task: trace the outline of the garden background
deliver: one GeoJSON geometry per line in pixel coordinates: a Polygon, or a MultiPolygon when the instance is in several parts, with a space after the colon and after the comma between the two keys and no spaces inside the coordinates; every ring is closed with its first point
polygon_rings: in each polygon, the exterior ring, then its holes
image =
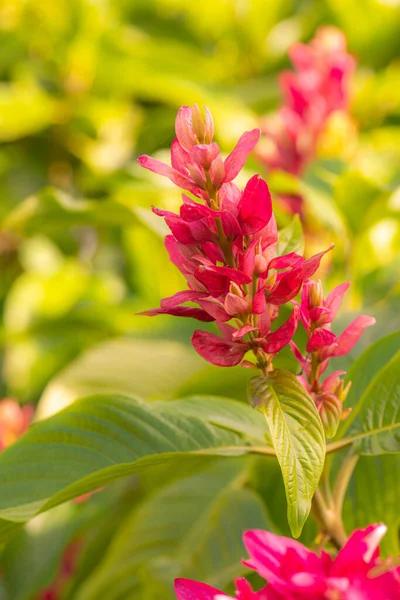
{"type": "MultiPolygon", "coordinates": [[[[352,281],[338,328],[363,311],[378,319],[340,366],[348,370],[358,354],[378,339],[391,334],[393,349],[399,348],[400,242],[400,3],[396,0],[203,0],[200,4],[179,0],[40,0],[4,0],[0,2],[0,363],[0,396],[36,406],[36,420],[53,414],[74,400],[93,393],[120,393],[152,402],[194,397],[202,395],[221,396],[246,402],[247,368],[220,369],[205,364],[188,343],[195,322],[164,316],[156,320],[135,315],[182,288],[183,279],[169,261],[163,245],[164,225],[149,209],[153,204],[172,211],[178,208],[181,194],[169,183],[140,168],[135,158],[144,152],[164,159],[174,134],[174,117],[180,105],[207,105],[215,116],[217,141],[227,154],[243,131],[257,126],[262,115],[273,112],[281,102],[277,75],[290,66],[288,50],[297,40],[308,41],[323,24],[341,28],[358,65],[352,83],[350,118],[333,119],[302,181],[281,172],[270,172],[254,156],[247,162],[247,173],[260,172],[275,195],[300,191],[305,201],[306,249],[308,256],[334,242],[336,248],[321,270],[327,290],[344,280],[352,281]]],[[[218,460],[177,473],[173,466],[118,481],[85,502],[64,504],[34,519],[3,548],[0,560],[2,600],[62,599],[173,599],[172,579],[181,573],[225,588],[241,567],[243,529],[260,526],[289,536],[283,505],[284,491],[277,465],[247,456],[227,462],[218,460]],[[53,586],[58,595],[43,596],[53,586]]],[[[390,529],[384,547],[391,554],[399,553],[399,459],[394,455],[359,460],[345,503],[348,529],[384,518],[390,529]]],[[[280,365],[296,372],[296,365],[288,349],[280,355],[280,365]]],[[[276,202],[279,225],[287,225],[292,217],[276,202]]],[[[301,537],[306,543],[314,538],[313,525],[308,523],[301,537]]]]}

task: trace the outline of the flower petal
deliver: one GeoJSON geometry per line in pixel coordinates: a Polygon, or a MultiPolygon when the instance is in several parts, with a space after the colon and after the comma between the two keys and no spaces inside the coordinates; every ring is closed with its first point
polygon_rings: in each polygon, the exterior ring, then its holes
{"type": "Polygon", "coordinates": [[[203,583],[187,579],[175,579],[174,589],[178,600],[214,600],[216,595],[221,594],[224,596],[221,591],[203,583]]]}
{"type": "Polygon", "coordinates": [[[325,347],[330,346],[334,343],[336,345],[337,338],[333,332],[327,329],[317,328],[310,337],[306,347],[307,352],[313,352],[325,347]]]}
{"type": "Polygon", "coordinates": [[[348,353],[358,341],[366,328],[375,324],[376,320],[372,317],[364,315],[360,315],[349,325],[337,339],[337,345],[329,356],[342,356],[348,353]]]}
{"type": "Polygon", "coordinates": [[[261,133],[259,129],[255,129],[244,133],[241,137],[233,150],[226,159],[224,163],[225,169],[225,182],[230,182],[236,177],[243,167],[246,161],[248,156],[258,142],[261,133]]]}
{"type": "Polygon", "coordinates": [[[248,344],[241,342],[230,342],[224,340],[215,334],[198,330],[194,332],[191,339],[193,346],[200,356],[210,363],[218,366],[227,367],[238,365],[242,360],[248,349],[248,344]]]}
{"type": "Polygon", "coordinates": [[[239,204],[239,213],[238,218],[242,231],[244,235],[249,235],[263,229],[268,223],[272,215],[272,202],[270,193],[266,182],[257,175],[255,175],[248,181],[239,204]]]}

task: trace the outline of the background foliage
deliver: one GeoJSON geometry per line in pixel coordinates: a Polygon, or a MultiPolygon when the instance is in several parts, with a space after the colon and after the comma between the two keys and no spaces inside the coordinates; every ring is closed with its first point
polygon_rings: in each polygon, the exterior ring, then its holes
{"type": "MultiPolygon", "coordinates": [[[[135,316],[136,311],[158,305],[159,299],[181,288],[181,279],[162,248],[163,224],[148,211],[152,203],[172,210],[178,206],[179,194],[170,184],[140,169],[135,160],[141,152],[163,156],[172,138],[175,113],[181,104],[207,104],[215,116],[217,141],[227,153],[241,132],[279,104],[277,74],[288,65],[287,49],[297,40],[308,40],[321,24],[334,24],[344,31],[359,65],[353,82],[352,127],[336,122],[321,144],[318,160],[310,168],[303,183],[308,223],[306,249],[309,254],[334,240],[336,249],[323,268],[327,289],[344,279],[352,281],[342,325],[361,310],[377,317],[377,325],[367,331],[344,367],[374,340],[383,339],[349,369],[354,386],[347,402],[350,407],[362,396],[377,372],[376,363],[396,369],[398,344],[400,279],[400,12],[397,0],[203,0],[202,4],[173,0],[1,0],[0,5],[0,339],[0,397],[10,396],[37,405],[37,419],[55,413],[78,398],[103,392],[137,398],[146,420],[170,414],[168,402],[190,397],[179,406],[182,429],[193,427],[205,456],[189,456],[194,446],[170,448],[166,437],[158,452],[187,452],[178,469],[155,464],[113,484],[85,503],[66,503],[21,526],[36,511],[26,506],[12,514],[1,511],[0,532],[4,540],[13,538],[1,553],[2,599],[30,600],[57,579],[60,598],[97,599],[100,593],[109,600],[172,598],[171,578],[182,573],[224,588],[240,568],[242,530],[254,526],[289,534],[282,508],[284,492],[279,471],[274,461],[249,454],[223,461],[215,448],[263,442],[262,415],[242,414],[232,401],[204,398],[209,395],[245,401],[248,372],[239,368],[227,370],[206,366],[187,343],[195,325],[165,316],[155,320],[135,316]],[[68,566],[74,577],[59,575],[65,550],[78,542],[76,557],[68,566]],[[198,429],[207,414],[207,439],[198,429]]],[[[350,528],[384,518],[391,528],[385,551],[398,552],[399,459],[394,455],[367,456],[399,439],[367,439],[346,500],[346,525],[350,528]]],[[[141,454],[136,446],[124,447],[123,432],[114,430],[122,445],[112,457],[105,446],[103,466],[135,461],[141,454]]],[[[65,474],[76,468],[71,482],[92,472],[89,459],[63,453],[65,474]]],[[[299,184],[276,173],[270,175],[252,159],[247,168],[266,176],[274,193],[299,184]]],[[[125,402],[129,415],[139,408],[127,399],[103,407],[106,422],[117,424],[125,402]]],[[[24,506],[24,472],[18,472],[19,457],[17,453],[9,475],[0,475],[18,488],[24,506]]],[[[38,501],[62,492],[38,479],[35,489],[38,501]]],[[[283,353],[279,365],[295,370],[289,351],[283,353]]],[[[302,540],[313,540],[313,523],[307,523],[302,540]]],[[[278,210],[280,225],[286,225],[289,217],[278,210]]],[[[368,409],[368,397],[354,425],[368,409]]],[[[87,415],[93,399],[80,409],[87,415]]],[[[50,462],[46,476],[55,476],[50,462]]]]}

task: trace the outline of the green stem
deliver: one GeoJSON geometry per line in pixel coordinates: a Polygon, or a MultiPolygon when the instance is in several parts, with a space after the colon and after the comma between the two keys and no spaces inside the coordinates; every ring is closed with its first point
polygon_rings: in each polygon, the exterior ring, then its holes
{"type": "Polygon", "coordinates": [[[360,457],[351,451],[344,460],[342,464],[336,479],[333,495],[334,495],[335,504],[337,511],[341,514],[342,512],[345,495],[353,472],[359,458],[360,457]]]}
{"type": "Polygon", "coordinates": [[[312,513],[323,535],[327,535],[335,546],[339,551],[347,541],[347,537],[340,514],[335,507],[330,507],[326,502],[321,490],[317,489],[313,498],[312,505],[312,513]]]}

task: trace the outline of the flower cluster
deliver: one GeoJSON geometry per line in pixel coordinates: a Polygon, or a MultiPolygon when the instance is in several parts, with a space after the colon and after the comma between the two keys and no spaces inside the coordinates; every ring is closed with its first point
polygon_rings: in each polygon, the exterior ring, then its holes
{"type": "Polygon", "coordinates": [[[171,146],[171,167],[148,156],[140,156],[139,161],[143,167],[169,178],[177,185],[198,197],[202,202],[196,202],[184,194],[179,215],[165,210],[153,209],[156,214],[163,216],[172,234],[164,240],[171,259],[185,277],[189,288],[161,301],[161,307],[141,313],[151,316],[165,314],[194,318],[205,322],[214,320],[223,337],[204,331],[196,331],[192,338],[193,346],[202,357],[213,364],[227,367],[239,364],[250,367],[255,365],[243,359],[250,350],[255,356],[257,367],[266,373],[274,356],[292,339],[300,318],[300,310],[296,305],[289,319],[277,328],[272,327],[277,318],[280,306],[292,300],[300,291],[304,282],[315,273],[326,250],[308,259],[294,252],[279,256],[277,251],[278,233],[268,186],[258,175],[252,177],[242,191],[232,181],[244,166],[247,157],[259,139],[259,129],[244,133],[229,156],[223,161],[218,145],[213,140],[213,120],[208,109],[204,120],[199,108],[181,107],[176,118],[176,137],[171,146]]]}
{"type": "Polygon", "coordinates": [[[31,405],[26,405],[22,407],[14,400],[10,398],[5,398],[0,403],[0,451],[1,451],[13,444],[18,438],[22,436],[28,428],[33,417],[34,409],[31,405]]]}
{"type": "MultiPolygon", "coordinates": [[[[387,528],[381,524],[369,526],[365,529],[355,531],[334,559],[324,551],[319,555],[311,551],[297,541],[260,530],[247,531],[244,535],[244,543],[251,558],[243,563],[269,583],[260,591],[254,592],[248,582],[244,579],[236,580],[236,600],[397,600],[400,596],[400,568],[395,566],[390,560],[383,562],[379,557],[379,544],[387,528]]],[[[220,591],[208,585],[190,580],[178,579],[175,583],[175,590],[178,600],[232,600],[220,591]]]]}
{"type": "Polygon", "coordinates": [[[342,404],[347,395],[350,384],[345,387],[343,380],[339,378],[345,371],[336,371],[332,373],[321,382],[321,377],[326,370],[331,358],[345,355],[350,351],[360,338],[365,328],[374,324],[375,318],[360,314],[338,337],[331,330],[331,324],[336,316],[343,298],[350,284],[344,283],[339,285],[324,299],[321,281],[308,280],[304,283],[301,295],[300,314],[302,323],[307,333],[306,355],[302,355],[295,343],[291,340],[290,345],[294,354],[302,369],[303,374],[298,377],[313,398],[322,420],[327,436],[332,438],[335,434],[340,420],[346,417],[349,411],[342,411],[342,404]]]}
{"type": "MultiPolygon", "coordinates": [[[[347,53],[345,37],[342,32],[332,27],[324,27],[319,30],[313,40],[308,45],[296,43],[289,52],[295,71],[284,72],[280,78],[280,85],[283,97],[283,104],[276,114],[263,120],[261,125],[264,136],[257,151],[258,156],[269,169],[279,169],[295,175],[300,175],[315,155],[320,135],[326,129],[330,116],[347,111],[349,102],[349,82],[355,66],[355,60],[347,53]]],[[[292,212],[300,212],[301,197],[286,197],[286,204],[292,212]]]]}

